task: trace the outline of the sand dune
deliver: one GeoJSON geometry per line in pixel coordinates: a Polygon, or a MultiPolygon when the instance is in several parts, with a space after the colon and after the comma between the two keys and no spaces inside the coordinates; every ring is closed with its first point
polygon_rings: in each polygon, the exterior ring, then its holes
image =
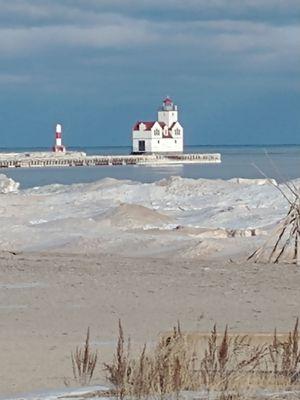
{"type": "Polygon", "coordinates": [[[172,218],[157,211],[141,205],[135,204],[131,204],[123,203],[118,206],[105,214],[105,219],[108,219],[112,225],[125,229],[132,228],[142,228],[145,226],[163,226],[164,224],[171,223],[172,218]]]}

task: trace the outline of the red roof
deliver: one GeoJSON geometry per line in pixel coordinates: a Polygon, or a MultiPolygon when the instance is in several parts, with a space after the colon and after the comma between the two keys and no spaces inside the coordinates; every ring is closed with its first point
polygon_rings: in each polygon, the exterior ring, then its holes
{"type": "Polygon", "coordinates": [[[171,98],[167,97],[163,102],[163,103],[168,104],[172,104],[173,102],[171,98]]]}
{"type": "Polygon", "coordinates": [[[142,122],[144,124],[146,128],[144,129],[146,130],[150,130],[152,128],[156,121],[138,121],[134,126],[133,130],[139,130],[139,126],[142,122]]]}
{"type": "Polygon", "coordinates": [[[178,121],[175,122],[171,125],[170,130],[172,130],[175,125],[177,122],[178,121]]]}
{"type": "MultiPolygon", "coordinates": [[[[134,125],[133,130],[139,130],[139,127],[142,122],[145,126],[145,130],[151,130],[151,129],[153,126],[157,121],[139,121],[134,125]]],[[[160,122],[158,122],[161,127],[164,128],[165,124],[166,123],[160,122]]]]}

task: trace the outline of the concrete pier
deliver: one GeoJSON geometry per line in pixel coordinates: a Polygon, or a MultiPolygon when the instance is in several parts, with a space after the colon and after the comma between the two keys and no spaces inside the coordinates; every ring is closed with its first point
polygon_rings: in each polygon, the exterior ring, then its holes
{"type": "Polygon", "coordinates": [[[27,168],[50,167],[66,167],[89,166],[131,165],[146,165],[185,164],[197,163],[201,164],[216,163],[221,163],[221,155],[218,153],[210,153],[206,154],[198,153],[164,155],[160,154],[140,155],[87,155],[81,152],[51,153],[43,152],[32,152],[28,153],[0,153],[0,168],[27,168]]]}

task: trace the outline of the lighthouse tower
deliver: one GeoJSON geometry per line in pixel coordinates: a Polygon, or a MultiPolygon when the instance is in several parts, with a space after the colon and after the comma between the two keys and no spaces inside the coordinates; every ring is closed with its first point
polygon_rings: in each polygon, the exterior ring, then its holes
{"type": "Polygon", "coordinates": [[[59,153],[63,153],[67,150],[66,149],[64,145],[62,145],[62,126],[61,124],[57,124],[56,126],[55,139],[55,144],[53,147],[53,152],[59,153]]]}
{"type": "Polygon", "coordinates": [[[171,97],[167,97],[163,102],[162,107],[159,109],[158,114],[158,122],[160,122],[166,124],[169,129],[174,123],[178,122],[178,112],[177,107],[170,98],[171,97]]]}

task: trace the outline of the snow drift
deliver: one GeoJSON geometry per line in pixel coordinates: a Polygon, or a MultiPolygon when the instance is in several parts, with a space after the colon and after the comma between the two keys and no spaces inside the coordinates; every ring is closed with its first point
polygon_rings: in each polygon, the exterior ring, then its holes
{"type": "Polygon", "coordinates": [[[4,174],[0,174],[0,194],[10,193],[13,192],[17,192],[19,187],[19,183],[15,182],[13,179],[9,178],[5,175],[4,174]]]}
{"type": "Polygon", "coordinates": [[[68,185],[51,185],[18,191],[18,184],[1,174],[0,183],[0,193],[7,193],[2,198],[0,209],[0,250],[14,250],[69,249],[69,251],[109,251],[129,254],[139,252],[152,253],[189,254],[189,250],[197,245],[199,250],[211,251],[223,241],[227,247],[239,240],[248,245],[266,234],[287,212],[288,204],[278,190],[266,179],[247,180],[238,178],[227,181],[221,180],[191,179],[173,177],[156,182],[145,184],[128,180],[119,180],[108,178],[93,183],[68,185]],[[198,240],[205,241],[206,245],[200,245],[198,240]]]}

